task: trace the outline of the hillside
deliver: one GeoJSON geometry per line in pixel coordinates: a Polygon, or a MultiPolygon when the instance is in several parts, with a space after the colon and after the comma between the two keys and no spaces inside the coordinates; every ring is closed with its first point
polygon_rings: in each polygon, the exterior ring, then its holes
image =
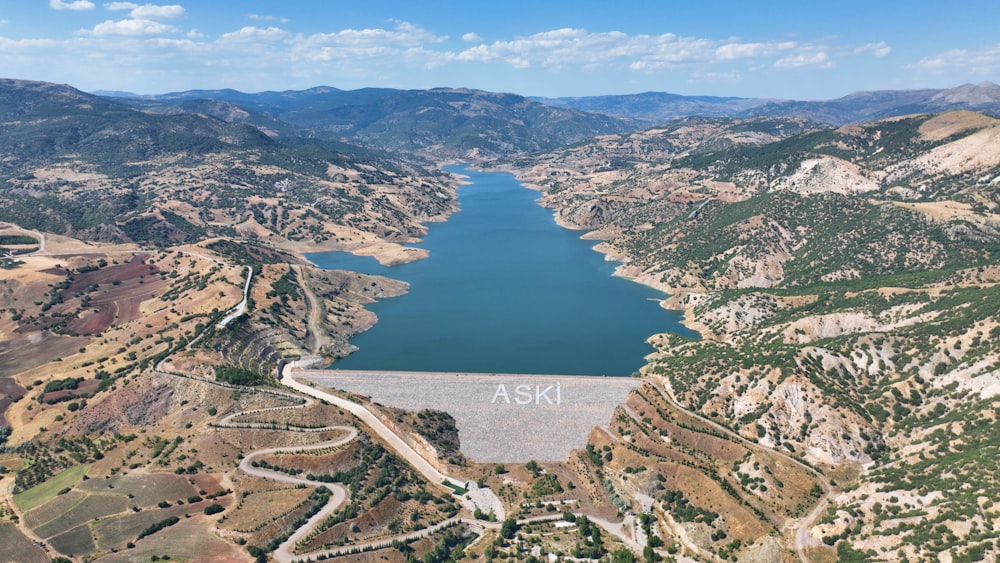
{"type": "MultiPolygon", "coordinates": [[[[780,118],[682,122],[640,133],[604,138],[556,152],[518,159],[509,164],[522,180],[541,190],[562,224],[594,230],[588,237],[604,240],[598,248],[624,262],[618,272],[672,293],[671,306],[685,309],[690,323],[702,331],[703,341],[664,336],[653,339],[658,351],[644,372],[663,381],[684,407],[716,421],[750,442],[793,456],[823,471],[833,485],[827,509],[789,544],[817,553],[823,549],[880,560],[968,555],[993,550],[995,507],[984,499],[999,498],[1000,483],[989,469],[998,452],[995,420],[1000,404],[998,289],[1000,238],[1000,155],[996,150],[1000,121],[980,114],[961,112],[900,118],[835,129],[799,124],[786,135],[773,135],[780,118]]],[[[720,556],[725,542],[711,541],[703,524],[681,525],[698,549],[720,556]]],[[[761,495],[748,489],[701,502],[710,511],[733,500],[761,495]]],[[[755,543],[769,533],[736,532],[730,523],[716,529],[755,543]]],[[[658,453],[632,462],[669,470],[658,453]]],[[[783,520],[763,512],[754,517],[763,525],[781,527],[783,520]]],[[[630,481],[618,479],[617,490],[632,490],[630,481]]]]}
{"type": "Polygon", "coordinates": [[[449,214],[454,199],[449,177],[378,151],[336,142],[297,137],[272,138],[256,127],[241,123],[231,123],[200,113],[181,112],[174,115],[153,115],[66,87],[45,84],[8,81],[0,85],[4,122],[0,124],[0,150],[6,155],[0,168],[0,220],[16,222],[24,227],[96,241],[167,246],[218,237],[256,237],[282,248],[312,248],[360,245],[381,241],[404,242],[423,233],[422,222],[449,214]]]}
{"type": "MultiPolygon", "coordinates": [[[[459,508],[362,430],[342,411],[270,389],[278,366],[292,357],[349,354],[349,339],[376,322],[367,304],[407,291],[404,282],[346,272],[318,270],[302,257],[307,252],[339,248],[374,255],[387,264],[417,259],[421,252],[400,246],[424,234],[426,222],[443,219],[454,210],[455,179],[412,158],[316,137],[313,132],[211,102],[193,102],[179,111],[150,113],[65,86],[12,80],[0,82],[0,269],[0,471],[5,498],[0,504],[0,529],[6,556],[21,561],[104,558],[249,560],[274,550],[309,517],[324,507],[352,510],[331,499],[347,471],[356,494],[386,497],[391,490],[409,498],[360,514],[372,528],[352,540],[382,537],[391,518],[405,513],[408,532],[453,515],[459,508]],[[323,478],[307,489],[280,481],[280,472],[249,473],[236,468],[245,452],[268,447],[318,444],[343,444],[343,450],[320,452],[323,478]],[[281,428],[258,409],[284,410],[298,408],[281,428]]],[[[442,539],[432,533],[427,551],[442,539]]],[[[344,541],[338,529],[328,542],[344,541]]]]}

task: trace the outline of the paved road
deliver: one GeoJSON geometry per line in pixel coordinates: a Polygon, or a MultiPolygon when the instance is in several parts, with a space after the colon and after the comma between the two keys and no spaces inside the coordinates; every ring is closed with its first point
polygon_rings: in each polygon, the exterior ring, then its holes
{"type": "MultiPolygon", "coordinates": [[[[294,364],[286,364],[281,374],[281,383],[302,393],[328,402],[354,414],[412,466],[428,481],[439,484],[446,482],[465,488],[466,482],[443,474],[425,459],[365,407],[332,394],[304,384],[294,379],[291,373],[294,364]]],[[[494,513],[499,521],[506,517],[502,510],[502,504],[498,499],[482,506],[478,506],[481,510],[489,511],[497,506],[501,507],[501,513],[494,513]]],[[[477,506],[462,499],[469,510],[474,510],[477,506]]],[[[496,496],[488,489],[483,489],[484,498],[488,495],[496,496]]]]}
{"type": "Polygon", "coordinates": [[[39,242],[39,248],[35,251],[29,254],[30,256],[43,255],[48,254],[46,247],[46,238],[44,233],[34,230],[29,230],[12,223],[0,222],[0,227],[13,229],[23,234],[33,236],[37,238],[39,242]]]}
{"type": "Polygon", "coordinates": [[[238,318],[246,313],[249,292],[252,278],[253,270],[250,266],[246,266],[247,276],[242,301],[234,308],[232,312],[223,319],[219,324],[220,327],[224,328],[235,319],[238,318]]]}
{"type": "MultiPolygon", "coordinates": [[[[242,459],[239,465],[240,470],[248,474],[281,482],[296,485],[318,486],[320,483],[285,473],[252,465],[253,461],[258,458],[269,455],[285,453],[294,453],[336,447],[350,442],[358,436],[357,429],[351,426],[339,426],[334,429],[348,432],[346,437],[303,446],[293,446],[269,448],[254,451],[242,459]]],[[[343,488],[338,485],[332,483],[328,488],[343,488]]]]}

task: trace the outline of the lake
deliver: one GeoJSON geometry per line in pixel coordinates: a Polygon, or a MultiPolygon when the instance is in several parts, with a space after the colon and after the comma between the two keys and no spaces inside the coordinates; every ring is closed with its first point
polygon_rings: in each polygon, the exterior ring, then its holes
{"type": "Polygon", "coordinates": [[[375,259],[338,252],[312,254],[307,257],[321,268],[349,270],[401,279],[411,284],[408,294],[368,306],[380,319],[373,328],[351,340],[359,350],[329,366],[333,369],[628,376],[644,365],[644,356],[654,351],[644,340],[655,333],[672,332],[691,337],[698,336],[681,325],[682,313],[662,309],[657,301],[665,297],[664,293],[613,275],[615,264],[591,248],[596,243],[579,239],[581,233],[557,226],[550,211],[535,203],[540,194],[522,187],[512,175],[451,167],[447,170],[467,175],[471,183],[458,190],[461,210],[442,223],[433,223],[420,246],[430,251],[427,259],[392,267],[381,266],[375,259]]]}

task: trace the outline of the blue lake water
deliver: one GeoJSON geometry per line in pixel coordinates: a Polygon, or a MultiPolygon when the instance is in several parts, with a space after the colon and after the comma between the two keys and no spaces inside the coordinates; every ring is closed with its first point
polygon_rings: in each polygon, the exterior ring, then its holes
{"type": "Polygon", "coordinates": [[[455,167],[448,170],[468,175],[471,183],[458,189],[461,210],[442,223],[433,223],[420,246],[430,252],[428,259],[386,268],[373,259],[340,252],[311,254],[307,257],[320,267],[382,275],[410,282],[409,293],[370,305],[380,320],[373,328],[351,340],[360,349],[330,366],[335,369],[399,370],[461,372],[564,374],[627,376],[642,367],[645,356],[654,350],[644,341],[655,333],[672,332],[696,338],[696,334],[681,325],[681,313],[662,309],[657,302],[665,294],[622,278],[612,277],[615,265],[591,249],[595,242],[580,240],[581,233],[557,226],[550,211],[537,205],[538,193],[524,188],[510,174],[477,172],[455,167]]]}

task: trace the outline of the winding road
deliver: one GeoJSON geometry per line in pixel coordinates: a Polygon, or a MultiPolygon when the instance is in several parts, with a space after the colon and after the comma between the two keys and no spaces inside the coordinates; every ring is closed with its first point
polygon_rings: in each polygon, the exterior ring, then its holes
{"type": "Polygon", "coordinates": [[[0,223],[0,228],[10,228],[26,235],[29,235],[37,238],[39,242],[39,248],[33,252],[29,253],[28,256],[45,255],[49,254],[46,248],[46,238],[44,233],[34,230],[26,229],[15,224],[11,223],[0,223]]]}
{"type": "MultiPolygon", "coordinates": [[[[336,439],[308,445],[266,448],[254,451],[244,457],[239,464],[238,468],[246,474],[292,485],[325,486],[333,492],[326,504],[302,526],[290,535],[273,553],[273,557],[281,563],[290,563],[320,556],[331,557],[348,553],[358,549],[367,550],[387,546],[397,540],[404,541],[423,537],[462,521],[477,525],[484,524],[474,520],[455,517],[437,523],[422,530],[400,535],[328,550],[322,550],[299,555],[291,553],[295,546],[345,503],[350,493],[341,485],[333,483],[321,483],[267,468],[254,466],[255,460],[268,455],[301,452],[336,447],[349,443],[358,437],[358,429],[353,426],[339,425],[316,428],[308,428],[291,426],[278,427],[271,423],[242,423],[233,421],[240,417],[270,412],[305,408],[316,403],[312,397],[307,396],[303,404],[255,409],[233,413],[219,420],[214,426],[225,428],[279,430],[307,432],[344,431],[346,435],[336,439]]],[[[350,411],[354,410],[343,405],[352,405],[372,414],[360,405],[342,400],[344,404],[334,403],[350,411]]],[[[297,395],[282,394],[286,398],[297,399],[297,395]]],[[[461,483],[452,479],[452,483],[461,483]]]]}
{"type": "Polygon", "coordinates": [[[243,294],[243,300],[219,323],[219,327],[224,328],[234,320],[245,314],[247,309],[248,298],[253,272],[252,267],[246,265],[247,276],[243,294]]]}

